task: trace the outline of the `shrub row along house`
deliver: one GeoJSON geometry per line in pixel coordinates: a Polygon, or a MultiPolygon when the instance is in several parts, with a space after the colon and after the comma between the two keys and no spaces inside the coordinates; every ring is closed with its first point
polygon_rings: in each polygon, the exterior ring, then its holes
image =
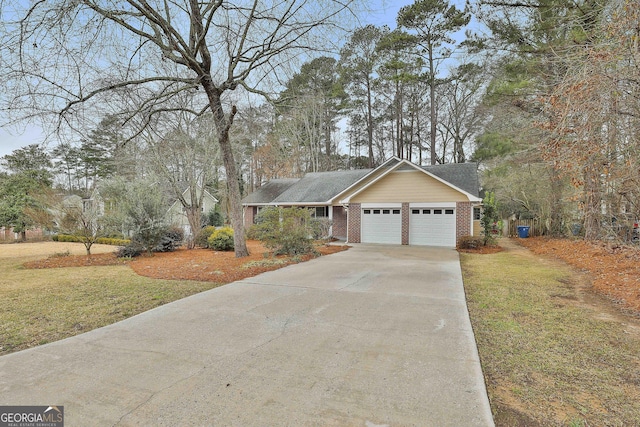
{"type": "Polygon", "coordinates": [[[455,247],[460,237],[480,234],[479,213],[482,200],[479,196],[479,183],[476,163],[469,163],[422,166],[394,157],[374,169],[308,173],[300,179],[273,179],[243,200],[245,227],[252,225],[260,209],[269,206],[291,207],[295,206],[312,209],[314,216],[328,218],[332,224],[330,235],[350,243],[375,243],[455,247]]]}

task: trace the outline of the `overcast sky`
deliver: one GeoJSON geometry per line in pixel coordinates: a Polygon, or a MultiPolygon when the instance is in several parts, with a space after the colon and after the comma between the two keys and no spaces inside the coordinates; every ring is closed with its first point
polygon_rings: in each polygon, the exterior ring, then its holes
{"type": "MultiPolygon", "coordinates": [[[[32,126],[25,129],[20,130],[12,128],[4,128],[0,127],[0,157],[10,153],[17,149],[30,144],[39,144],[43,142],[45,138],[41,129],[37,127],[32,126]]],[[[377,25],[387,25],[392,28],[395,28],[395,18],[400,8],[405,5],[413,3],[413,0],[377,0],[371,4],[378,4],[376,11],[369,17],[363,20],[362,25],[370,23],[377,25]]],[[[459,8],[464,6],[464,0],[457,0],[453,2],[459,4],[459,8]]],[[[48,146],[55,145],[54,140],[48,142],[48,146]]]]}

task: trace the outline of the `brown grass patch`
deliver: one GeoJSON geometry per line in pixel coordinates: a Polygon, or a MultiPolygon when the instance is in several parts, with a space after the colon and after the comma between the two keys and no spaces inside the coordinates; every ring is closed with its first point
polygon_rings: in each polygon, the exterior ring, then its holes
{"type": "Polygon", "coordinates": [[[599,293],[607,297],[624,309],[640,314],[640,248],[628,246],[607,244],[600,242],[591,242],[580,240],[541,238],[517,239],[516,241],[536,254],[560,260],[572,266],[588,273],[591,279],[593,288],[599,293]]]}
{"type": "MultiPolygon", "coordinates": [[[[473,326],[496,426],[569,426],[640,425],[640,322],[633,317],[623,314],[609,301],[590,292],[590,275],[571,267],[560,260],[561,256],[547,256],[540,250],[535,254],[510,239],[503,239],[500,243],[506,251],[491,255],[461,254],[462,267],[469,311],[473,326]]],[[[552,253],[564,251],[571,257],[570,246],[558,245],[552,253]]],[[[518,242],[537,243],[532,239],[519,239],[518,242]]],[[[575,257],[585,257],[585,264],[590,256],[586,253],[575,257]]],[[[577,246],[582,250],[588,250],[586,246],[577,246]]]]}

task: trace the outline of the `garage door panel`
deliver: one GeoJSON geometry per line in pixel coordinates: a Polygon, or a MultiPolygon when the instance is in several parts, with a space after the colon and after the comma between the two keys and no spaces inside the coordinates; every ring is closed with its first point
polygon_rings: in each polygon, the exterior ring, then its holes
{"type": "Polygon", "coordinates": [[[455,247],[456,223],[455,209],[451,208],[438,208],[412,208],[410,218],[409,243],[413,245],[440,246],[455,247]]]}
{"type": "Polygon", "coordinates": [[[402,228],[401,211],[399,208],[367,208],[362,210],[361,223],[361,242],[367,243],[401,244],[401,232],[402,228]]]}

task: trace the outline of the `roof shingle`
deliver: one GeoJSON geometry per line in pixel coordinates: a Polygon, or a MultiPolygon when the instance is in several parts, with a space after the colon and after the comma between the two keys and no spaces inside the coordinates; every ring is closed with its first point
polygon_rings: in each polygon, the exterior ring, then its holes
{"type": "Polygon", "coordinates": [[[273,179],[268,182],[252,193],[246,196],[242,201],[245,204],[261,204],[270,203],[282,193],[292,186],[297,183],[300,179],[296,178],[287,178],[283,179],[273,179]]]}

